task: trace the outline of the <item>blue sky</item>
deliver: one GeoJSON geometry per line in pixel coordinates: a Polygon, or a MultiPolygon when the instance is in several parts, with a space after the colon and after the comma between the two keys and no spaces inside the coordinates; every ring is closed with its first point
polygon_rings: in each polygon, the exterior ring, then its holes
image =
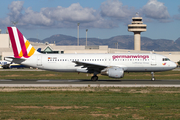
{"type": "Polygon", "coordinates": [[[1,8],[0,15],[0,29],[2,29],[2,33],[5,33],[7,26],[12,26],[11,21],[18,21],[17,26],[26,38],[34,38],[43,39],[52,35],[57,34],[63,34],[72,36],[77,37],[77,23],[80,22],[80,38],[85,37],[86,33],[86,29],[88,29],[88,37],[104,38],[108,38],[119,35],[133,35],[133,33],[127,31],[127,25],[131,23],[131,18],[138,12],[143,18],[144,24],[147,24],[147,31],[142,33],[140,35],[154,39],[168,39],[175,40],[180,37],[179,27],[180,29],[180,0],[172,0],[174,1],[166,0],[85,0],[46,0],[27,0],[21,1],[7,0],[5,1],[1,1],[0,8],[1,8]]]}

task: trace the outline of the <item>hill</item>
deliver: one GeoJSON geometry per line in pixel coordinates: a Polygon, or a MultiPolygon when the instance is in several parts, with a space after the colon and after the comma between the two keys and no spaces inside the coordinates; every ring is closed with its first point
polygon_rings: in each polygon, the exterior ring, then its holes
{"type": "MultiPolygon", "coordinates": [[[[166,39],[152,39],[145,37],[141,37],[141,48],[142,50],[146,50],[151,51],[151,50],[160,51],[180,51],[180,38],[179,38],[176,40],[175,41],[166,39]]],[[[108,39],[89,38],[88,39],[88,45],[108,45],[109,48],[115,48],[117,47],[115,43],[119,42],[118,43],[118,48],[121,49],[134,49],[134,36],[132,35],[122,35],[118,36],[112,37],[108,39]]],[[[47,42],[52,43],[56,43],[56,45],[77,45],[77,38],[75,37],[59,34],[48,37],[42,40],[40,40],[33,38],[29,38],[28,40],[35,42],[43,42],[43,43],[47,42]]],[[[80,38],[79,41],[80,45],[85,45],[86,43],[86,39],[84,38],[80,38]]]]}

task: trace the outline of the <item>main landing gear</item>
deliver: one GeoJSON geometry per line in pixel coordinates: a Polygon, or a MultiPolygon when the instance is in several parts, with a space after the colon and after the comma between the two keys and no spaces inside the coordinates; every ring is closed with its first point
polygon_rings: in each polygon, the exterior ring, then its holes
{"type": "Polygon", "coordinates": [[[91,78],[92,81],[97,81],[98,79],[98,78],[97,74],[94,74],[91,78]]]}
{"type": "Polygon", "coordinates": [[[97,77],[98,72],[94,72],[94,74],[91,78],[92,81],[98,81],[98,75],[97,77]]]}
{"type": "Polygon", "coordinates": [[[151,72],[152,77],[151,80],[151,81],[155,81],[154,72],[151,72]]]}
{"type": "Polygon", "coordinates": [[[96,75],[94,76],[92,76],[91,79],[93,81],[97,81],[98,80],[98,76],[96,75]]]}

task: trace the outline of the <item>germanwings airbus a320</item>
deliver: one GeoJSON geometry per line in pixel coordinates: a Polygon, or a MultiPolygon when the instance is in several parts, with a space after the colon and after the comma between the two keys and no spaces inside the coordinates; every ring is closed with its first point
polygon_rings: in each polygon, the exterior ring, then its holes
{"type": "Polygon", "coordinates": [[[23,35],[16,27],[8,27],[8,30],[14,55],[14,56],[5,57],[5,60],[19,64],[23,65],[37,68],[47,70],[63,72],[73,72],[92,73],[93,75],[90,79],[97,82],[98,78],[97,74],[106,75],[113,78],[123,78],[124,74],[124,72],[151,72],[152,76],[151,80],[155,80],[154,76],[154,72],[163,71],[167,71],[176,68],[176,64],[166,57],[161,55],[155,54],[139,54],[141,53],[133,54],[126,54],[128,53],[122,54],[43,54],[38,52],[23,35]]]}

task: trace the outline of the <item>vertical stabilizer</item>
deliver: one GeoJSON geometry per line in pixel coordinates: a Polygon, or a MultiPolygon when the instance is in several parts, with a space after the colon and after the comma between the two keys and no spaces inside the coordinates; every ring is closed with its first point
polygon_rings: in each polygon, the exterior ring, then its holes
{"type": "Polygon", "coordinates": [[[28,58],[34,54],[35,52],[36,54],[36,50],[35,49],[23,35],[16,27],[7,27],[9,34],[9,35],[11,42],[12,48],[14,53],[14,57],[17,58],[22,58],[20,57],[28,58]]]}

